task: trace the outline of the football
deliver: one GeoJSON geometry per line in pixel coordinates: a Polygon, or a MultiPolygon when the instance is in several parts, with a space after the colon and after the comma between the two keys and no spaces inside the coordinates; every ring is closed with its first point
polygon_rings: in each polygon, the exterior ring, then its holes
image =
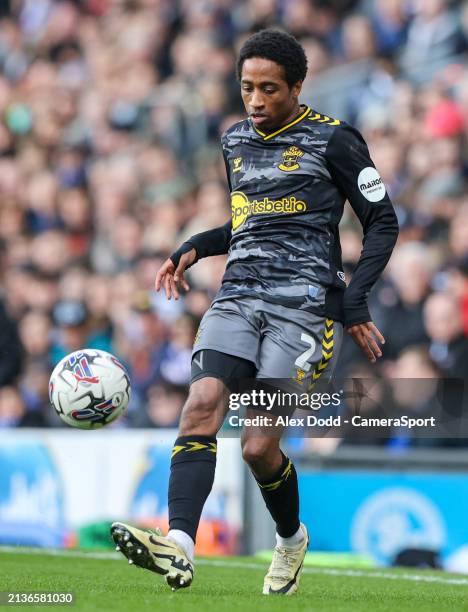
{"type": "Polygon", "coordinates": [[[63,358],[56,366],[51,375],[49,383],[49,397],[52,405],[62,420],[71,426],[83,429],[96,429],[112,423],[122,415],[129,403],[131,391],[129,376],[125,368],[115,356],[105,351],[93,349],[84,349],[72,353],[63,358]]]}

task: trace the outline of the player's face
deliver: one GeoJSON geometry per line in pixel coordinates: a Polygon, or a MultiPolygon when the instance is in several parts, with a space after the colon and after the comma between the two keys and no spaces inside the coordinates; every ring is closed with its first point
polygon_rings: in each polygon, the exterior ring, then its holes
{"type": "Polygon", "coordinates": [[[246,110],[252,121],[260,130],[272,131],[293,120],[299,112],[299,105],[298,98],[302,85],[300,81],[290,88],[284,78],[284,68],[275,62],[267,59],[254,57],[244,60],[241,77],[241,93],[246,110]]]}

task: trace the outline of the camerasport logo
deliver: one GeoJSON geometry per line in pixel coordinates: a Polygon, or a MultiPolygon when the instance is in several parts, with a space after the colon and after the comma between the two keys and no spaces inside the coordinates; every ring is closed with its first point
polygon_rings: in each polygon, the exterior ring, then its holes
{"type": "Polygon", "coordinates": [[[358,186],[363,196],[370,202],[377,202],[382,200],[386,193],[386,188],[377,170],[373,167],[367,167],[361,171],[358,178],[358,186]]]}

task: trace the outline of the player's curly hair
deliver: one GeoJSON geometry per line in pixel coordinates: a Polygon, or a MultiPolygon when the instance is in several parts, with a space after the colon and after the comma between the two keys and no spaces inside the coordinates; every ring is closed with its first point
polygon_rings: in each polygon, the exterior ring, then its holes
{"type": "Polygon", "coordinates": [[[296,82],[304,80],[307,72],[307,59],[304,49],[296,39],[288,33],[272,29],[265,29],[256,33],[247,39],[240,50],[237,65],[237,77],[240,82],[243,64],[246,59],[254,57],[264,58],[275,62],[284,68],[285,79],[290,89],[296,82]]]}

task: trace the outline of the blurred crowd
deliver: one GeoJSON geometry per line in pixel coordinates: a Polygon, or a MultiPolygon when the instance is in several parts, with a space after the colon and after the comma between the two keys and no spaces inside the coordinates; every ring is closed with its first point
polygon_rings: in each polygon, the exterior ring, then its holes
{"type": "MultiPolygon", "coordinates": [[[[306,48],[310,68],[301,99],[320,112],[351,122],[363,132],[396,207],[401,229],[399,241],[385,274],[370,296],[371,313],[386,338],[384,359],[369,369],[356,347],[345,341],[339,367],[343,375],[388,378],[466,377],[468,366],[468,201],[467,189],[468,79],[467,63],[468,4],[445,0],[0,0],[0,426],[59,426],[59,421],[48,403],[48,379],[53,366],[69,352],[85,346],[114,352],[129,368],[134,396],[122,426],[170,427],[176,425],[189,383],[191,348],[199,321],[218,289],[226,261],[223,256],[202,260],[189,272],[190,292],[177,302],[153,291],[154,276],[161,262],[190,235],[225,223],[231,212],[219,141],[221,132],[244,115],[234,71],[236,53],[247,36],[262,27],[278,26],[296,35],[306,48]]],[[[360,254],[362,234],[354,215],[347,209],[341,225],[343,256],[348,279],[360,254]]]]}

